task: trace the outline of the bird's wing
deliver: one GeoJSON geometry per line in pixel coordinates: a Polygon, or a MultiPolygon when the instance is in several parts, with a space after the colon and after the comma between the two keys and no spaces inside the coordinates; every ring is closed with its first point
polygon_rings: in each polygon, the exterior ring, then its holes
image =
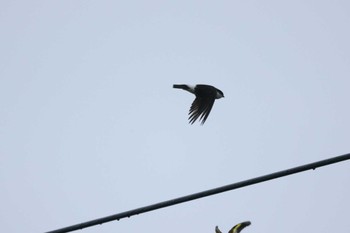
{"type": "Polygon", "coordinates": [[[189,113],[189,123],[193,124],[198,118],[199,117],[201,113],[200,111],[200,107],[202,104],[202,99],[197,97],[196,97],[191,106],[189,113]]]}
{"type": "Polygon", "coordinates": [[[249,221],[245,221],[247,222],[243,222],[236,225],[227,233],[238,233],[246,227],[252,224],[251,223],[250,221],[249,221]]]}
{"type": "Polygon", "coordinates": [[[209,98],[204,102],[206,103],[204,107],[203,108],[203,112],[200,118],[200,119],[202,126],[208,117],[210,113],[212,108],[215,101],[215,98],[209,98]]]}
{"type": "Polygon", "coordinates": [[[201,124],[204,124],[211,110],[215,100],[215,98],[207,97],[209,98],[197,97],[196,97],[191,106],[189,113],[189,123],[192,124],[200,117],[201,124]]]}
{"type": "Polygon", "coordinates": [[[215,232],[218,233],[222,233],[219,229],[217,225],[215,228],[215,232]]]}

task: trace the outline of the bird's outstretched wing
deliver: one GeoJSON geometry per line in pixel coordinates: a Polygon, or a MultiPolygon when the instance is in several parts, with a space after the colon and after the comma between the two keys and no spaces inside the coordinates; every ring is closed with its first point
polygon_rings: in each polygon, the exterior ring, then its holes
{"type": "Polygon", "coordinates": [[[246,227],[252,224],[251,223],[250,221],[246,221],[241,223],[240,223],[234,226],[228,233],[238,233],[246,227]]]}
{"type": "Polygon", "coordinates": [[[189,123],[192,124],[199,118],[199,122],[200,120],[202,125],[203,125],[208,117],[213,106],[215,99],[216,98],[209,97],[205,98],[198,96],[197,96],[193,102],[190,109],[189,114],[189,123]]]}
{"type": "Polygon", "coordinates": [[[215,228],[215,232],[218,233],[222,233],[219,229],[217,225],[215,228]]]}

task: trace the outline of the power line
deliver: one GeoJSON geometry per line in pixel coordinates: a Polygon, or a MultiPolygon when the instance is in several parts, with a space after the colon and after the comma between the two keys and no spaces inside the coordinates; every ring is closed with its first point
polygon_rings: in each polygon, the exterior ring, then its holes
{"type": "Polygon", "coordinates": [[[89,221],[74,225],[51,231],[46,233],[62,233],[69,232],[93,226],[120,219],[147,212],[166,207],[186,202],[205,197],[236,189],[255,184],[278,178],[313,169],[344,161],[350,159],[350,153],[311,163],[277,172],[254,178],[220,187],[185,196],[143,207],[112,215],[89,221]]]}

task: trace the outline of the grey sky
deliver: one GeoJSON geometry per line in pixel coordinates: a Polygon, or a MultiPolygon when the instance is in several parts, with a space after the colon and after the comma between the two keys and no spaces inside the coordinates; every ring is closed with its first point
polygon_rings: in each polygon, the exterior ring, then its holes
{"type": "MultiPolygon", "coordinates": [[[[239,181],[349,152],[350,112],[349,108],[350,64],[350,1],[314,1],[308,0],[280,1],[43,1],[3,0],[0,4],[0,184],[0,232],[42,232],[59,228],[239,181]],[[226,98],[218,100],[204,126],[188,124],[187,114],[194,96],[184,91],[172,89],[173,83],[210,84],[222,90],[226,98]]],[[[80,231],[85,233],[146,232],[190,232],[213,233],[216,224],[224,233],[239,221],[250,220],[253,224],[243,231],[249,233],[350,232],[350,181],[349,161],[253,186],[90,228],[80,231]]]]}

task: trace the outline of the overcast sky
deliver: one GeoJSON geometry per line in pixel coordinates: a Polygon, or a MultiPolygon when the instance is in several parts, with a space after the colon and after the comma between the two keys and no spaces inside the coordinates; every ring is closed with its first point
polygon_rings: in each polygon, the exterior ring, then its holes
{"type": "MultiPolygon", "coordinates": [[[[349,0],[237,1],[113,1],[72,0],[49,1],[1,0],[0,8],[0,231],[13,233],[49,231],[182,196],[350,152],[349,134],[350,130],[350,31],[350,4],[349,0]],[[186,91],[171,88],[174,83],[197,84],[201,83],[214,85],[225,93],[225,98],[217,100],[205,124],[188,124],[187,115],[194,96],[186,91]]],[[[253,224],[242,233],[311,233],[350,233],[350,161],[341,163],[271,181],[89,228],[79,231],[85,233],[151,232],[184,233],[190,232],[213,233],[217,224],[224,233],[239,221],[250,220],[253,224]]]]}

